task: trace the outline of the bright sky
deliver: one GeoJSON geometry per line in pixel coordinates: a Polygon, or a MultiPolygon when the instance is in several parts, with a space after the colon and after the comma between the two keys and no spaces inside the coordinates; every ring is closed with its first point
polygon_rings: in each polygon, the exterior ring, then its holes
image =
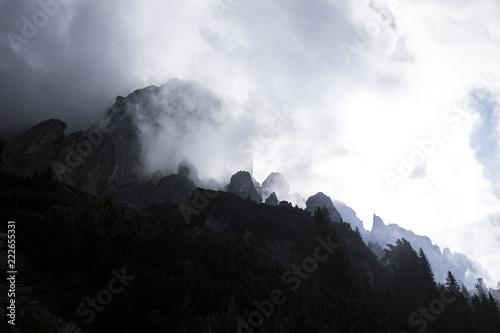
{"type": "MultiPolygon", "coordinates": [[[[479,261],[491,274],[490,287],[500,280],[500,79],[500,3],[495,0],[388,1],[337,0],[252,0],[48,1],[46,21],[37,2],[0,0],[0,103],[2,130],[21,127],[52,117],[68,121],[71,131],[88,124],[112,104],[114,97],[151,84],[158,85],[173,77],[200,82],[220,96],[226,103],[227,118],[251,121],[250,129],[230,138],[234,142],[255,142],[253,174],[260,183],[273,171],[283,172],[292,189],[305,197],[321,191],[352,206],[369,230],[373,212],[382,217],[386,223],[394,223],[430,238],[442,248],[447,247],[479,261]],[[270,127],[277,114],[286,120],[286,128],[270,127]]],[[[219,170],[211,170],[194,157],[193,161],[205,176],[215,176],[219,170]]]]}

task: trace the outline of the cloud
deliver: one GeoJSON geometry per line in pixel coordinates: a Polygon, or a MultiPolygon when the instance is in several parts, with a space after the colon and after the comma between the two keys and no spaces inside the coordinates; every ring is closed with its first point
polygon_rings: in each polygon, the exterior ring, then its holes
{"type": "Polygon", "coordinates": [[[491,93],[483,90],[474,92],[475,104],[479,114],[479,119],[471,136],[471,147],[475,150],[477,159],[482,163],[485,168],[485,174],[495,187],[495,195],[500,199],[500,182],[499,180],[500,172],[500,109],[498,103],[493,97],[491,93]]]}
{"type": "Polygon", "coordinates": [[[110,106],[117,95],[131,92],[136,80],[134,73],[136,64],[130,43],[126,36],[132,33],[125,23],[121,6],[113,7],[95,2],[74,1],[44,1],[40,3],[52,3],[52,10],[44,10],[38,2],[4,0],[0,5],[0,49],[2,56],[0,68],[0,98],[2,105],[0,132],[18,129],[49,118],[60,118],[66,120],[72,130],[88,127],[95,118],[110,106]]]}
{"type": "MultiPolygon", "coordinates": [[[[8,39],[10,31],[23,37],[24,16],[31,22],[41,8],[38,2],[3,0],[0,4],[0,132],[18,129],[49,118],[61,118],[69,123],[69,131],[87,127],[112,105],[115,97],[152,84],[159,85],[174,77],[198,82],[220,98],[229,125],[215,136],[209,127],[200,134],[208,148],[220,145],[220,150],[195,148],[195,144],[183,144],[195,157],[201,176],[220,176],[220,164],[209,162],[211,154],[232,155],[239,145],[253,144],[253,175],[261,182],[273,171],[284,173],[292,192],[299,192],[305,197],[320,191],[351,204],[366,223],[375,212],[388,221],[427,235],[441,246],[462,252],[479,261],[500,280],[499,255],[489,250],[498,246],[499,227],[489,224],[488,214],[499,209],[498,186],[492,176],[497,165],[493,153],[499,129],[488,115],[497,112],[493,104],[471,102],[471,91],[490,90],[490,97],[481,101],[497,101],[500,93],[496,78],[500,78],[498,63],[500,28],[497,17],[500,6],[495,0],[467,1],[373,1],[299,0],[226,2],[222,0],[152,1],[58,1],[60,10],[18,51],[8,39]],[[425,166],[414,170],[414,177],[404,177],[392,191],[383,175],[387,172],[398,174],[400,158],[409,160],[416,151],[422,151],[425,166]],[[275,131],[266,137],[266,129],[276,116],[285,114],[289,120],[285,131],[275,131]],[[435,143],[433,151],[427,154],[420,144],[432,139],[435,143]],[[435,130],[441,130],[444,139],[439,142],[433,139],[435,130]],[[232,3],[223,14],[216,7],[222,3],[232,3]]],[[[159,144],[148,148],[154,151],[162,150],[159,144]]],[[[161,165],[161,158],[151,164],[161,165]]]]}

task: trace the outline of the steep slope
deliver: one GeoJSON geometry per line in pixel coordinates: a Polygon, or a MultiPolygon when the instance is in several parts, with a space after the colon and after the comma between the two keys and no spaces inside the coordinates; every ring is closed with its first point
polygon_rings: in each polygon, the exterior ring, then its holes
{"type": "Polygon", "coordinates": [[[279,203],[275,192],[272,192],[266,200],[265,198],[265,204],[272,206],[278,206],[279,203]]]}
{"type": "Polygon", "coordinates": [[[124,205],[139,210],[144,207],[143,202],[167,202],[178,203],[184,200],[194,187],[202,185],[197,175],[196,169],[188,160],[183,160],[181,143],[189,139],[189,134],[207,126],[217,126],[217,115],[221,103],[215,95],[194,83],[173,79],[160,87],[152,86],[133,92],[126,97],[117,97],[115,103],[98,126],[66,135],[64,131],[66,124],[59,120],[49,120],[41,123],[13,139],[6,142],[0,165],[0,169],[17,173],[27,177],[51,169],[56,179],[83,190],[100,195],[113,194],[119,199],[124,199],[124,205]],[[169,140],[164,140],[161,136],[168,132],[169,140]],[[186,165],[190,171],[187,175],[183,169],[186,165]],[[178,175],[163,177],[163,174],[172,175],[177,171],[178,175]]]}
{"type": "Polygon", "coordinates": [[[333,203],[335,207],[340,214],[344,222],[350,223],[353,229],[358,228],[362,234],[366,231],[364,227],[363,223],[357,216],[355,211],[350,207],[343,202],[338,200],[333,200],[333,203]]]}
{"type": "Polygon", "coordinates": [[[280,201],[286,201],[290,202],[293,206],[297,205],[298,207],[305,208],[305,200],[297,193],[290,193],[290,187],[283,174],[279,172],[272,172],[264,181],[260,188],[260,192],[263,198],[267,198],[274,192],[279,202],[280,201]]]}
{"type": "Polygon", "coordinates": [[[339,223],[342,222],[342,218],[340,214],[337,210],[332,201],[330,197],[319,191],[318,193],[308,198],[306,202],[306,209],[304,209],[314,215],[315,208],[325,208],[329,211],[331,221],[339,223]]]}
{"type": "MultiPolygon", "coordinates": [[[[212,197],[207,208],[193,218],[193,223],[186,227],[176,205],[164,203],[155,207],[162,207],[165,214],[158,223],[138,216],[128,217],[114,207],[109,199],[101,199],[53,181],[44,175],[26,179],[0,172],[0,216],[17,220],[17,236],[24,241],[17,256],[26,258],[19,267],[19,281],[26,287],[33,288],[29,295],[18,299],[20,308],[18,327],[23,332],[50,332],[63,331],[67,322],[75,329],[87,332],[179,332],[272,331],[305,332],[328,331],[357,332],[389,332],[384,310],[352,285],[347,261],[349,247],[340,244],[336,235],[317,235],[310,229],[312,217],[301,209],[262,205],[223,191],[212,197]],[[46,306],[55,318],[61,318],[53,326],[34,311],[34,305],[46,306]],[[315,254],[323,259],[314,271],[303,265],[315,254]],[[214,221],[227,221],[226,231],[213,231],[214,221]],[[97,294],[98,307],[106,311],[92,311],[92,297],[97,294]],[[113,291],[113,303],[101,296],[109,289],[113,291]],[[256,324],[251,313],[265,316],[266,320],[256,324]],[[308,273],[307,278],[297,268],[301,265],[308,273]],[[278,291],[281,302],[271,303],[278,291]],[[262,306],[269,308],[270,303],[273,308],[267,312],[261,310],[262,306]]],[[[338,233],[344,242],[354,236],[353,232],[346,229],[338,233]]],[[[0,330],[7,330],[7,324],[0,321],[0,330]]],[[[375,260],[373,270],[377,278],[377,264],[375,260]]]]}
{"type": "Polygon", "coordinates": [[[430,238],[418,235],[395,224],[390,224],[386,225],[380,217],[374,215],[372,230],[364,233],[363,237],[365,241],[376,252],[380,252],[376,250],[377,246],[371,245],[369,243],[377,244],[384,248],[389,244],[395,244],[396,239],[406,238],[415,249],[422,248],[429,260],[437,282],[445,282],[448,271],[451,271],[460,284],[464,284],[469,288],[473,287],[478,277],[484,277],[488,274],[479,264],[474,262],[464,255],[460,253],[453,253],[447,248],[442,252],[438,245],[433,244],[430,238]]]}
{"type": "Polygon", "coordinates": [[[249,172],[245,171],[239,171],[231,177],[230,182],[226,187],[226,191],[234,194],[244,199],[248,198],[258,203],[262,203],[262,197],[257,191],[251,176],[249,172]]]}
{"type": "Polygon", "coordinates": [[[65,143],[66,139],[64,132],[67,124],[57,119],[51,119],[42,122],[20,135],[14,140],[6,141],[2,154],[3,160],[1,166],[6,170],[17,173],[25,177],[31,176],[37,173],[41,173],[51,167],[51,163],[56,160],[65,143]]]}
{"type": "Polygon", "coordinates": [[[263,182],[261,187],[261,191],[262,197],[266,198],[274,192],[279,200],[287,200],[290,191],[290,187],[285,178],[281,173],[277,172],[273,172],[263,182]]]}
{"type": "MultiPolygon", "coordinates": [[[[223,184],[211,178],[204,183],[199,179],[197,168],[182,155],[184,146],[194,131],[217,129],[220,121],[221,101],[216,95],[194,83],[173,79],[159,87],[151,86],[133,92],[125,97],[118,97],[104,119],[95,127],[66,135],[64,122],[53,119],[42,122],[12,140],[6,142],[3,151],[0,169],[17,173],[25,177],[40,174],[51,168],[54,178],[85,191],[102,196],[112,194],[120,206],[130,211],[139,212],[150,205],[166,203],[177,204],[184,203],[196,187],[223,189],[223,184]]],[[[432,264],[438,281],[443,282],[449,269],[461,283],[472,286],[476,278],[487,274],[480,266],[461,254],[445,249],[443,252],[426,237],[419,236],[394,224],[385,225],[382,220],[375,216],[372,231],[365,230],[355,211],[342,202],[336,201],[320,192],[305,201],[296,193],[290,194],[290,188],[282,173],[272,172],[261,185],[247,172],[234,174],[226,190],[239,196],[260,203],[274,192],[278,200],[287,200],[306,208],[307,212],[313,214],[316,207],[326,207],[333,222],[349,222],[353,230],[357,227],[367,243],[373,243],[372,250],[379,255],[382,248],[402,237],[408,239],[415,248],[423,248],[432,264]]],[[[267,202],[275,204],[277,200],[273,197],[267,202]]]]}

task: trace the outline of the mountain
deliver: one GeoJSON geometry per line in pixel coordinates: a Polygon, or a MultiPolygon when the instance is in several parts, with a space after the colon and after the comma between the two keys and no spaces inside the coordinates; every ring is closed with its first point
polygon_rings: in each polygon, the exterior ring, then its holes
{"type": "Polygon", "coordinates": [[[335,207],[330,197],[319,191],[318,193],[308,198],[306,202],[306,209],[304,209],[314,215],[315,208],[326,208],[329,213],[331,221],[338,223],[343,222],[342,218],[340,214],[335,207]]]}
{"type": "MultiPolygon", "coordinates": [[[[5,142],[0,169],[29,177],[51,169],[56,179],[84,191],[102,196],[112,194],[118,205],[130,211],[140,212],[151,205],[166,203],[179,204],[185,202],[197,186],[217,190],[223,189],[223,185],[215,179],[199,180],[197,167],[183,155],[182,144],[196,131],[205,128],[216,129],[220,121],[221,101],[214,93],[192,82],[173,79],[159,87],[151,86],[133,92],[125,97],[119,96],[111,108],[95,127],[65,135],[66,124],[62,120],[53,119],[42,122],[11,140],[5,142]],[[177,146],[168,140],[157,140],[168,133],[169,139],[182,145],[177,146]]],[[[298,193],[290,194],[290,187],[284,176],[278,172],[273,172],[260,184],[245,170],[232,175],[226,190],[243,198],[248,198],[259,203],[275,194],[267,203],[287,200],[313,214],[316,207],[326,207],[333,222],[349,222],[353,229],[358,228],[365,240],[375,252],[404,237],[416,248],[422,248],[428,256],[438,281],[444,281],[448,270],[453,271],[460,283],[471,286],[479,276],[486,276],[486,271],[462,254],[453,253],[448,248],[443,251],[427,237],[417,235],[394,224],[385,225],[379,217],[374,216],[372,231],[367,231],[353,209],[341,201],[335,200],[320,192],[304,201],[298,193]]]]}
{"type": "Polygon", "coordinates": [[[232,193],[244,199],[248,198],[258,203],[262,203],[262,197],[257,191],[253,182],[252,177],[249,172],[245,171],[239,171],[231,177],[230,182],[225,189],[227,192],[232,193]]]}
{"type": "MultiPolygon", "coordinates": [[[[88,332],[123,331],[250,331],[282,331],[299,332],[318,331],[385,332],[417,329],[414,313],[425,305],[433,306],[440,295],[456,293],[456,302],[447,305],[438,319],[425,322],[431,332],[498,332],[500,324],[494,310],[499,291],[486,288],[479,278],[476,290],[453,290],[442,284],[450,270],[458,282],[471,286],[476,278],[487,273],[464,255],[441,249],[429,239],[393,224],[386,225],[380,217],[374,215],[372,230],[366,230],[353,208],[320,192],[305,200],[297,193],[290,194],[290,188],[282,173],[272,172],[261,185],[245,168],[236,172],[227,180],[201,179],[191,157],[199,158],[186,145],[196,131],[218,131],[220,122],[221,102],[216,95],[192,82],[172,80],[160,87],[147,87],[117,99],[105,117],[95,127],[66,135],[64,122],[55,119],[44,121],[0,146],[0,214],[4,220],[18,220],[18,239],[22,240],[20,273],[22,288],[20,309],[39,301],[51,307],[42,314],[48,320],[39,320],[42,306],[31,307],[19,315],[26,323],[20,331],[61,331],[64,321],[77,321],[88,332]],[[133,268],[138,278],[90,325],[85,324],[76,308],[111,278],[107,272],[116,272],[117,267],[133,268]],[[389,260],[380,261],[385,251],[389,260]]],[[[6,230],[0,229],[0,247],[5,248],[6,230]]],[[[0,289],[6,289],[5,282],[0,282],[0,289]]],[[[7,325],[0,321],[0,332],[7,325]]]]}
{"type": "MultiPolygon", "coordinates": [[[[189,139],[191,133],[207,126],[215,130],[220,120],[221,101],[216,95],[195,83],[173,79],[159,87],[151,86],[133,92],[125,97],[119,96],[111,108],[95,127],[65,135],[66,124],[62,120],[53,119],[42,122],[11,140],[5,141],[0,168],[27,177],[42,173],[50,169],[58,180],[82,190],[102,196],[112,194],[119,206],[138,213],[151,205],[165,203],[180,204],[187,200],[196,186],[217,190],[224,189],[223,184],[214,179],[199,180],[197,167],[182,154],[182,145],[178,147],[171,143],[160,149],[154,145],[171,141],[158,140],[166,131],[172,140],[182,143],[189,139]]],[[[290,194],[290,187],[284,176],[278,172],[272,172],[260,185],[249,172],[241,171],[232,176],[226,190],[239,196],[260,203],[274,192],[278,202],[287,200],[311,213],[318,207],[326,207],[333,222],[349,222],[353,229],[358,228],[367,244],[380,255],[380,249],[404,237],[416,248],[422,248],[428,256],[438,281],[444,281],[448,270],[453,271],[459,282],[471,287],[478,276],[486,276],[484,269],[463,255],[447,249],[443,251],[427,237],[417,235],[394,224],[385,225],[381,219],[374,215],[373,230],[367,231],[353,209],[342,202],[331,198],[320,192],[304,201],[298,193],[290,194]]],[[[274,197],[267,202],[274,203],[274,197]]]]}
{"type": "Polygon", "coordinates": [[[335,207],[342,217],[343,221],[351,224],[351,225],[353,229],[358,228],[362,234],[366,231],[361,220],[357,217],[356,212],[350,207],[343,202],[338,200],[333,200],[333,203],[335,207]]]}
{"type": "Polygon", "coordinates": [[[272,206],[278,206],[279,203],[275,192],[272,192],[266,200],[265,198],[265,204],[272,206]]]}
{"type": "Polygon", "coordinates": [[[13,140],[6,141],[3,150],[3,160],[1,164],[4,170],[17,173],[25,177],[32,176],[37,173],[41,173],[50,168],[52,162],[57,160],[61,151],[66,144],[67,139],[64,133],[67,124],[60,120],[54,119],[50,119],[32,127],[26,132],[18,136],[13,140]]]}
{"type": "Polygon", "coordinates": [[[388,244],[395,244],[398,239],[405,238],[416,249],[422,248],[430,262],[433,271],[437,282],[444,282],[447,276],[447,272],[451,271],[459,283],[466,285],[469,289],[474,286],[478,277],[484,277],[488,276],[487,271],[482,268],[479,263],[473,261],[463,254],[459,253],[452,253],[449,248],[445,248],[442,252],[438,245],[433,244],[429,237],[417,235],[410,230],[407,230],[395,224],[390,224],[386,225],[380,217],[373,215],[373,225],[371,231],[365,231],[362,236],[370,248],[377,244],[383,248],[388,244]]]}
{"type": "MultiPolygon", "coordinates": [[[[200,130],[200,126],[217,126],[216,115],[219,111],[221,102],[214,94],[194,83],[173,79],[161,87],[151,86],[133,92],[126,97],[117,97],[114,104],[97,126],[65,135],[66,124],[60,120],[52,119],[41,123],[11,140],[6,141],[0,165],[0,169],[15,172],[27,177],[51,169],[55,177],[60,181],[85,191],[99,195],[113,194],[126,207],[139,210],[150,204],[163,202],[180,203],[190,194],[194,187],[202,185],[194,165],[182,156],[181,147],[177,147],[178,142],[185,141],[193,131],[200,130]],[[155,139],[167,132],[172,140],[161,140],[162,145],[155,139]]],[[[211,181],[211,187],[217,186],[211,181]]]]}
{"type": "Polygon", "coordinates": [[[290,192],[290,187],[285,178],[281,173],[277,172],[273,172],[265,179],[261,186],[261,193],[262,197],[266,198],[274,192],[279,200],[287,200],[290,192]]]}
{"type": "Polygon", "coordinates": [[[452,272],[459,283],[463,284],[469,288],[473,288],[478,277],[487,277],[488,273],[480,264],[470,259],[464,254],[453,252],[448,248],[441,250],[439,246],[433,243],[429,237],[417,235],[410,230],[405,229],[395,224],[390,224],[386,225],[380,217],[374,214],[372,227],[370,231],[364,228],[363,223],[357,216],[354,210],[341,201],[333,200],[335,208],[340,214],[344,222],[350,223],[353,229],[357,227],[359,229],[364,241],[380,260],[383,256],[383,250],[388,248],[388,244],[395,244],[398,239],[404,238],[409,241],[413,248],[418,249],[422,248],[426,255],[430,263],[437,282],[444,283],[446,279],[448,270],[452,272]]]}
{"type": "Polygon", "coordinates": [[[192,162],[185,158],[183,158],[179,164],[177,171],[178,174],[187,178],[191,180],[197,188],[198,187],[203,186],[203,182],[199,179],[198,175],[198,171],[197,169],[192,162]]]}

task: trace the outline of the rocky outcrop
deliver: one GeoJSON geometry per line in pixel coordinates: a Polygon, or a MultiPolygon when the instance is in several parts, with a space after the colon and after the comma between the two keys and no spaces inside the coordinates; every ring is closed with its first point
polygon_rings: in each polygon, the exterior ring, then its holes
{"type": "Polygon", "coordinates": [[[385,226],[385,224],[382,219],[378,216],[374,214],[373,215],[373,219],[372,232],[375,232],[384,228],[385,226]]]}
{"type": "Polygon", "coordinates": [[[137,90],[125,97],[117,97],[115,103],[96,127],[76,132],[66,136],[64,132],[66,124],[59,120],[49,120],[41,123],[15,138],[6,142],[2,155],[1,168],[27,177],[51,169],[55,179],[85,191],[99,195],[114,194],[115,198],[122,199],[136,207],[142,207],[147,200],[166,202],[178,202],[195,186],[201,186],[197,171],[193,164],[186,159],[182,160],[177,170],[177,174],[170,177],[163,177],[163,172],[171,173],[175,172],[175,160],[182,157],[175,145],[202,124],[213,123],[212,115],[220,106],[220,102],[216,96],[194,83],[173,79],[160,87],[152,86],[137,90]],[[151,161],[150,142],[165,133],[171,135],[167,129],[175,129],[175,135],[167,140],[161,141],[156,156],[160,162],[165,161],[166,165],[161,165],[151,170],[151,161]]]}
{"type": "Polygon", "coordinates": [[[290,191],[290,187],[285,178],[281,173],[277,172],[273,172],[266,178],[262,184],[261,189],[261,193],[264,198],[266,198],[274,192],[279,198],[283,199],[287,199],[290,191]]]}
{"type": "Polygon", "coordinates": [[[194,164],[186,158],[183,158],[180,163],[178,167],[178,174],[184,176],[192,181],[197,187],[201,187],[202,183],[198,176],[198,171],[194,164]]]}
{"type": "Polygon", "coordinates": [[[418,252],[421,247],[428,258],[437,282],[444,283],[448,271],[451,271],[460,284],[464,284],[468,287],[474,286],[476,277],[481,276],[488,276],[488,273],[476,263],[463,254],[457,253],[453,253],[447,248],[441,251],[438,245],[433,244],[430,238],[425,236],[416,235],[413,231],[405,229],[396,224],[385,224],[382,218],[374,214],[373,221],[372,230],[363,233],[363,239],[378,256],[382,255],[381,248],[387,248],[387,244],[395,244],[398,239],[404,238],[409,241],[412,247],[418,252]]]}
{"type": "Polygon", "coordinates": [[[242,198],[246,199],[248,198],[258,203],[262,203],[262,197],[257,191],[251,177],[250,173],[246,171],[239,171],[231,177],[230,183],[226,186],[226,191],[234,194],[242,198]]]}
{"type": "Polygon", "coordinates": [[[5,143],[4,150],[2,156],[2,169],[16,173],[26,177],[31,176],[37,173],[42,173],[51,167],[51,163],[57,159],[60,151],[65,143],[66,137],[64,133],[67,124],[57,119],[52,119],[44,121],[28,130],[28,131],[5,143]]]}
{"type": "Polygon", "coordinates": [[[318,192],[318,193],[308,198],[306,202],[306,208],[305,210],[313,214],[315,210],[319,207],[319,208],[323,208],[323,207],[327,209],[330,215],[330,220],[334,222],[342,222],[342,218],[340,214],[335,207],[330,197],[326,196],[323,192],[318,192]]]}
{"type": "Polygon", "coordinates": [[[156,185],[152,182],[140,183],[133,183],[111,187],[115,199],[124,207],[134,211],[140,211],[149,206],[156,204],[170,203],[177,204],[184,202],[189,199],[190,195],[196,186],[185,174],[174,174],[161,178],[156,185]]]}
{"type": "Polygon", "coordinates": [[[163,178],[163,174],[161,170],[158,170],[154,172],[151,178],[151,182],[155,185],[163,178]]]}
{"type": "Polygon", "coordinates": [[[344,222],[351,224],[352,229],[358,228],[361,234],[365,233],[365,229],[363,223],[358,217],[355,211],[344,203],[340,201],[334,200],[333,199],[333,203],[335,207],[340,214],[344,222]]]}
{"type": "Polygon", "coordinates": [[[277,193],[272,192],[269,196],[265,201],[266,206],[267,205],[274,206],[278,206],[278,200],[276,194],[277,193]]]}

